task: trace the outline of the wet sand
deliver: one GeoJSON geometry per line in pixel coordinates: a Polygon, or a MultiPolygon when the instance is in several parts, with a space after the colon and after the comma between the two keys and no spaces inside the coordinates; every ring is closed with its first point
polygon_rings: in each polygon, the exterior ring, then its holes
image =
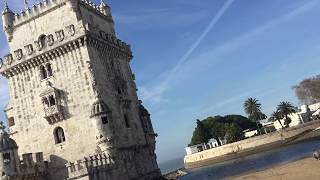
{"type": "Polygon", "coordinates": [[[313,158],[314,157],[309,157],[297,161],[282,165],[271,167],[262,171],[254,172],[249,173],[229,178],[227,179],[236,180],[262,180],[260,179],[267,180],[316,180],[320,179],[320,161],[313,158]]]}

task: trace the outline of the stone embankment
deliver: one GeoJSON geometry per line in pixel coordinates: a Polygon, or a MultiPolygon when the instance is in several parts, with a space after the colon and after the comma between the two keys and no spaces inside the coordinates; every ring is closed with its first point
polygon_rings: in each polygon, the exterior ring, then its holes
{"type": "Polygon", "coordinates": [[[298,126],[267,134],[251,138],[241,141],[229,144],[215,148],[207,150],[193,154],[185,156],[184,163],[186,168],[194,168],[208,165],[228,160],[245,156],[259,152],[273,149],[274,148],[291,144],[301,141],[310,139],[320,137],[320,121],[313,121],[298,126]]]}

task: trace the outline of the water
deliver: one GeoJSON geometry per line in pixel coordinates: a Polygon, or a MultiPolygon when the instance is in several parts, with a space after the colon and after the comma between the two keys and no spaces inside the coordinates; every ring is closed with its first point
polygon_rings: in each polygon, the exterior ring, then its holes
{"type": "Polygon", "coordinates": [[[161,163],[159,163],[159,166],[161,170],[162,174],[165,174],[173,171],[184,167],[183,158],[183,157],[175,159],[165,162],[161,163]]]}
{"type": "Polygon", "coordinates": [[[313,140],[315,141],[310,141],[292,145],[280,148],[265,152],[252,155],[234,160],[224,162],[205,167],[194,169],[188,170],[186,171],[190,174],[178,179],[183,180],[206,180],[225,179],[232,176],[239,175],[245,173],[257,171],[265,169],[271,166],[284,164],[301,159],[307,157],[312,157],[312,153],[316,150],[320,150],[320,140],[313,140]]]}

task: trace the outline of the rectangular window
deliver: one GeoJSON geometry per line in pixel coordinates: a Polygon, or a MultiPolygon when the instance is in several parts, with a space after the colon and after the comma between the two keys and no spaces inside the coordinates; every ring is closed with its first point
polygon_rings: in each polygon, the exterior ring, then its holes
{"type": "Polygon", "coordinates": [[[8,118],[8,123],[9,127],[16,125],[15,124],[14,118],[13,117],[9,117],[11,118],[8,118]]]}
{"type": "Polygon", "coordinates": [[[3,160],[5,163],[9,163],[11,158],[10,157],[10,153],[4,153],[3,156],[3,160]]]}
{"type": "Polygon", "coordinates": [[[108,123],[108,119],[106,115],[105,117],[101,117],[103,118],[101,119],[103,124],[107,124],[108,123]]]}
{"type": "Polygon", "coordinates": [[[126,114],[124,114],[124,116],[125,124],[126,128],[130,128],[130,125],[129,120],[126,114]]]}

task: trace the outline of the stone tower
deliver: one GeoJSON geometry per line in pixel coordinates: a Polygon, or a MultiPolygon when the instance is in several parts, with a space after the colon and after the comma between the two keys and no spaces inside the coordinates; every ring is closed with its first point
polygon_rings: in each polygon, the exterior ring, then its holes
{"type": "Polygon", "coordinates": [[[10,100],[5,109],[12,140],[19,146],[18,153],[21,154],[42,152],[48,164],[46,178],[50,180],[79,179],[95,179],[99,180],[108,179],[122,180],[129,179],[157,179],[161,175],[156,161],[155,148],[155,135],[149,114],[137,97],[134,75],[131,71],[130,62],[133,58],[130,46],[117,38],[110,7],[102,1],[99,6],[88,0],[45,0],[19,13],[14,13],[7,5],[2,13],[3,29],[8,41],[10,51],[4,58],[0,59],[0,74],[8,79],[10,94],[10,100]]]}

